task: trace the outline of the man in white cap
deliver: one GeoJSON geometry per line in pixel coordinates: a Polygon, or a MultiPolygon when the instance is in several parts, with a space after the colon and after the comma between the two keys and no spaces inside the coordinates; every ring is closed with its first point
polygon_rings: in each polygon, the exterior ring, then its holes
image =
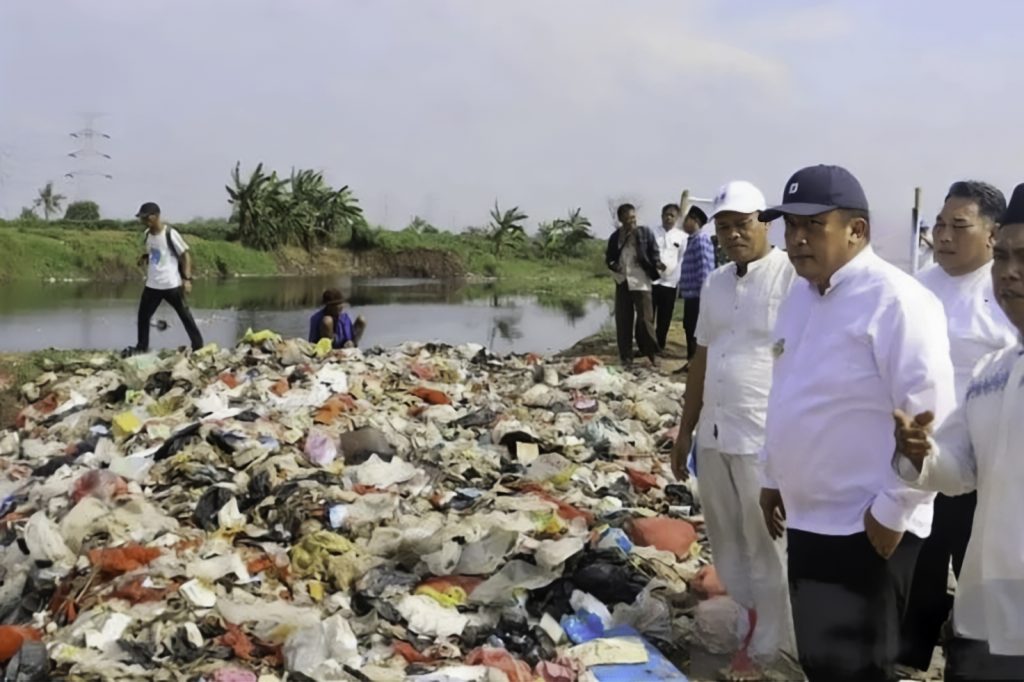
{"type": "MultiPolygon", "coordinates": [[[[697,428],[697,471],[714,565],[729,595],[750,611],[753,628],[748,644],[755,663],[770,664],[781,650],[794,651],[788,591],[782,555],[783,541],[774,542],[765,526],[759,504],[760,484],[757,454],[762,448],[772,370],[775,316],[797,275],[787,256],[769,243],[769,224],[760,222],[758,213],[767,207],[762,192],[749,182],[735,181],[722,186],[715,198],[711,217],[719,241],[731,262],[712,272],[699,294],[703,302],[696,327],[696,350],[689,373],[679,433],[671,458],[676,477],[685,478],[693,430],[697,428]]],[[[735,672],[750,672],[746,647],[733,662],[735,672]]]]}

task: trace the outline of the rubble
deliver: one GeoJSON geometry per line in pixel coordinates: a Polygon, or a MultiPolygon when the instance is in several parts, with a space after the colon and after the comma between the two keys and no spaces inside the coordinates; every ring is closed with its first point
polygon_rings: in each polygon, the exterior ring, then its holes
{"type": "MultiPolygon", "coordinates": [[[[663,654],[684,658],[697,600],[688,588],[705,564],[697,504],[687,486],[672,479],[665,451],[684,386],[654,372],[625,373],[588,358],[578,362],[492,356],[479,347],[408,343],[393,350],[339,351],[251,331],[235,349],[206,348],[190,355],[86,356],[46,374],[21,392],[33,400],[18,417],[16,430],[0,433],[0,621],[10,634],[0,647],[17,679],[299,680],[605,680],[600,671],[657,669],[663,680],[686,680],[663,654]]],[[[700,631],[713,639],[743,634],[721,626],[700,631]]]]}

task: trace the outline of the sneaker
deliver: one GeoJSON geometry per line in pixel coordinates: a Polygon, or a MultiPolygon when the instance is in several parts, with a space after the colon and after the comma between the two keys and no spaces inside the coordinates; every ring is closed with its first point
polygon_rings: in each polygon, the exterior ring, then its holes
{"type": "Polygon", "coordinates": [[[121,358],[128,358],[145,353],[136,347],[128,347],[123,349],[120,354],[121,358]]]}

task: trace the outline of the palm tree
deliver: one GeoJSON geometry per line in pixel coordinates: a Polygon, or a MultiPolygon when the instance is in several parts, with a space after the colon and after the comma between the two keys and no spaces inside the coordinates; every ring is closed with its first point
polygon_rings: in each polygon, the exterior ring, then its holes
{"type": "Polygon", "coordinates": [[[33,208],[41,208],[43,212],[45,220],[50,221],[50,214],[55,214],[59,212],[62,205],[67,198],[63,195],[54,193],[53,182],[51,181],[38,191],[38,196],[33,204],[33,208]]]}
{"type": "Polygon", "coordinates": [[[521,223],[529,218],[516,207],[504,212],[501,211],[496,200],[494,208],[491,212],[490,234],[495,244],[495,257],[500,256],[501,251],[504,246],[518,244],[525,240],[526,236],[525,230],[521,223]]]}

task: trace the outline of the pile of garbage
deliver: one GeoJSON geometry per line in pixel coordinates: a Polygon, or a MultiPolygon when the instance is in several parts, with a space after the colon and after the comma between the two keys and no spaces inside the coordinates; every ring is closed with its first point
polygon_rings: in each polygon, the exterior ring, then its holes
{"type": "Polygon", "coordinates": [[[0,441],[0,660],[7,661],[4,680],[85,679],[209,680],[219,682],[290,680],[541,680],[685,678],[664,654],[678,660],[694,630],[695,599],[690,588],[705,564],[694,518],[700,512],[688,486],[674,482],[665,457],[684,386],[656,373],[624,373],[591,359],[554,361],[535,356],[495,357],[479,346],[406,345],[392,350],[333,350],[265,332],[249,333],[234,350],[209,347],[190,355],[88,356],[44,374],[21,390],[30,403],[0,441]]]}

